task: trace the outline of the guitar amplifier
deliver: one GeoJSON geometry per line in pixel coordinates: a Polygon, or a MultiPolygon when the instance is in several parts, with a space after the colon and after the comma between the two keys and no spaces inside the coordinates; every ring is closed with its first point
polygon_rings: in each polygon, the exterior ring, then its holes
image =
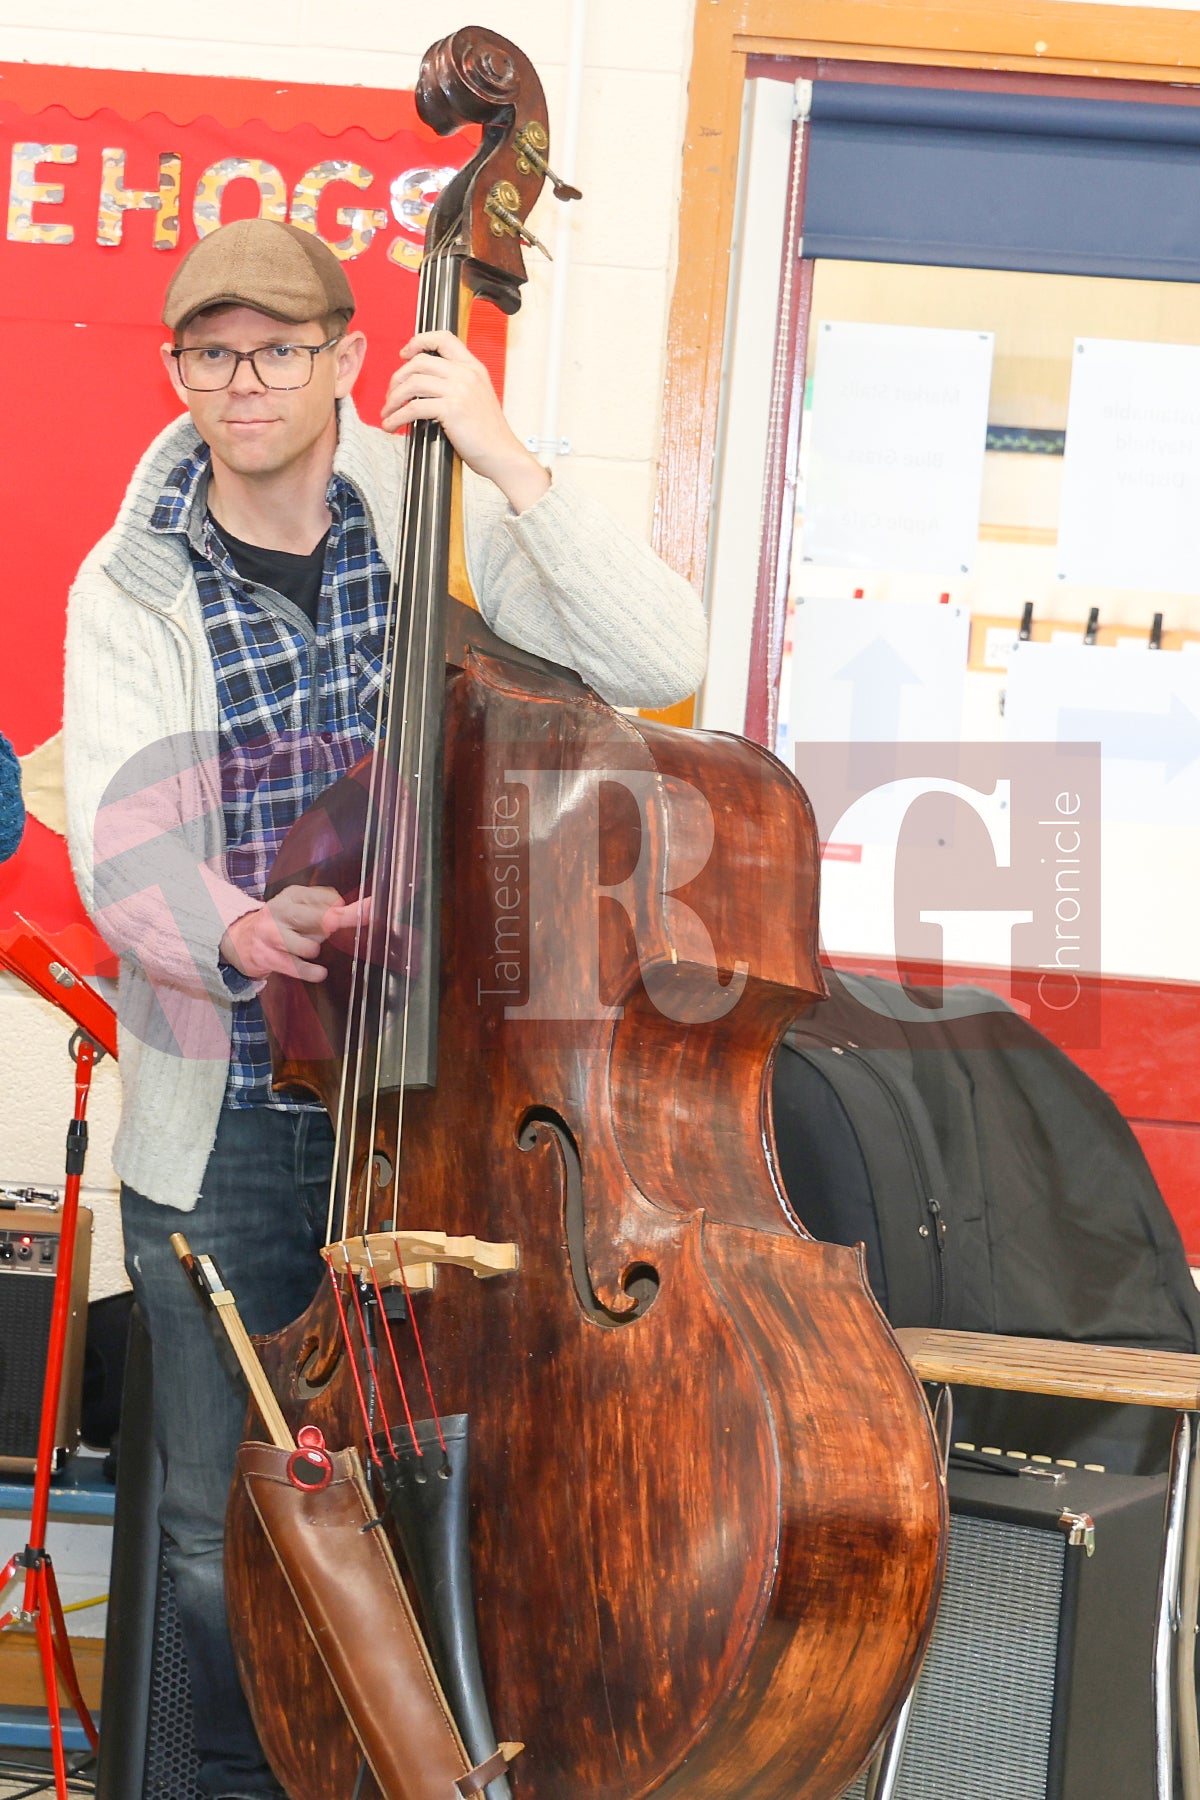
{"type": "MultiPolygon", "coordinates": [[[[33,1190],[0,1188],[0,1470],[27,1473],[35,1471],[52,1310],[60,1252],[61,1211],[56,1195],[33,1190]]],[[[55,1433],[55,1464],[78,1443],[92,1232],[92,1212],[79,1207],[63,1374],[55,1433]]]]}
{"type": "MultiPolygon", "coordinates": [[[[1166,1519],[1167,1475],[1124,1475],[1039,1465],[1040,1473],[1016,1473],[998,1457],[996,1471],[950,1468],[951,1527],[945,1585],[929,1650],[917,1685],[894,1800],[1090,1800],[1141,1800],[1155,1793],[1154,1653],[1166,1519]]],[[[844,1799],[866,1795],[863,1775],[844,1799]]]]}

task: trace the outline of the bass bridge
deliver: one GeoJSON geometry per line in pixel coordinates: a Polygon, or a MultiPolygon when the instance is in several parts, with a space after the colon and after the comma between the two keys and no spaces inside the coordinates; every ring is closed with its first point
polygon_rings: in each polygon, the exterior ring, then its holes
{"type": "Polygon", "coordinates": [[[491,1242],[471,1236],[450,1236],[437,1230],[408,1230],[362,1235],[323,1247],[321,1254],[335,1275],[352,1274],[383,1287],[398,1287],[410,1292],[431,1290],[435,1287],[439,1265],[451,1265],[465,1268],[482,1280],[517,1271],[520,1261],[518,1245],[513,1242],[491,1242]]]}

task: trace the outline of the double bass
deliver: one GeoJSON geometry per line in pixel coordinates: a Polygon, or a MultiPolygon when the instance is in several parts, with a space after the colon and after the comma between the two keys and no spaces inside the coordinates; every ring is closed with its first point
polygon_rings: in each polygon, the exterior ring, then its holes
{"type": "MultiPolygon", "coordinates": [[[[278,1083],[319,1096],[338,1134],[326,1281],[304,1315],[257,1346],[288,1425],[359,1449],[412,1586],[469,1750],[482,1761],[500,1738],[526,1745],[510,1776],[516,1800],[632,1800],[653,1790],[697,1799],[832,1800],[851,1782],[893,1719],[931,1626],[945,1543],[945,1495],[926,1401],[867,1286],[860,1252],[814,1241],[784,1193],[773,1148],[769,1077],[782,1033],[824,990],[817,955],[818,850],[811,808],[795,779],[763,749],[731,736],[685,731],[615,712],[574,675],[496,640],[478,614],[447,600],[456,482],[452,455],[439,425],[412,429],[378,749],[301,818],[279,851],[274,883],[309,881],[372,900],[353,943],[329,943],[320,986],[274,980],[264,995],[278,1083]],[[464,1527],[434,1528],[422,1551],[412,1515],[457,1479],[464,1527]],[[441,1553],[460,1568],[449,1628],[433,1616],[451,1572],[427,1565],[441,1553]]],[[[437,132],[479,125],[480,151],[437,201],[420,278],[418,328],[462,330],[473,298],[517,310],[529,209],[550,169],[543,90],[525,55],[494,33],[469,27],[435,45],[422,64],[417,108],[437,132]]],[[[266,1754],[294,1800],[379,1795],[246,1499],[235,1482],[227,1528],[227,1581],[238,1661],[266,1754]]]]}

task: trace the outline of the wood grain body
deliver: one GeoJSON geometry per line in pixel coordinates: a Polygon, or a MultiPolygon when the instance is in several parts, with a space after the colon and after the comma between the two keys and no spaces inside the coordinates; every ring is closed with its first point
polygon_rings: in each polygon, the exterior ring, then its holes
{"type": "MultiPolygon", "coordinates": [[[[393,1097],[378,1117],[373,1143],[399,1165],[398,1225],[519,1244],[520,1268],[489,1280],[444,1267],[433,1291],[413,1297],[441,1411],[471,1416],[472,1546],[482,1658],[497,1735],[527,1744],[511,1775],[518,1800],[631,1800],[654,1789],[695,1799],[834,1800],[886,1729],[933,1620],[946,1518],[938,1462],[922,1391],[868,1292],[857,1253],[816,1244],[788,1211],[774,1168],[767,1076],[782,1029],[822,987],[816,959],[816,845],[808,803],[790,775],[750,744],[622,718],[569,680],[474,656],[449,685],[438,1088],[408,1094],[398,1154],[393,1097]],[[497,918],[518,921],[497,957],[497,918]]],[[[235,1634],[273,1761],[296,1800],[350,1792],[357,1763],[240,1496],[235,1494],[228,1528],[235,1634]]],[[[344,1363],[315,1397],[300,1372],[337,1358],[331,1301],[324,1291],[308,1314],[260,1347],[289,1424],[318,1423],[334,1448],[362,1438],[344,1363]]],[[[410,1339],[399,1348],[414,1413],[429,1415],[410,1339]]],[[[286,1071],[329,1097],[335,1070],[311,1059],[286,1071]]],[[[393,1190],[376,1191],[367,1224],[377,1230],[392,1214],[393,1190]]]]}

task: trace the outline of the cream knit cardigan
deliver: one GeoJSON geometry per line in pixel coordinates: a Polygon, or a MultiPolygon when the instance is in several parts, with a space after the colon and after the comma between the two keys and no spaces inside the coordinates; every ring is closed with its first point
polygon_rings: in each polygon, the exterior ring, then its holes
{"type": "MultiPolygon", "coordinates": [[[[118,1009],[123,1106],[112,1158],[120,1178],[148,1198],[186,1211],[194,1208],[215,1135],[227,1075],[232,999],[217,962],[223,932],[251,903],[224,877],[224,838],[216,755],[218,716],[214,675],[185,539],[151,532],[147,524],[169,472],[200,441],[186,416],[157,437],[136,469],[113,528],[85,560],[71,592],[68,614],[64,732],[68,834],[74,873],[85,904],[120,958],[118,1009]]],[[[691,589],[589,499],[555,482],[544,497],[516,516],[493,485],[466,472],[467,552],[473,584],[488,623],[505,639],[576,669],[612,704],[667,705],[693,691],[703,674],[706,636],[702,609],[691,589]]],[[[391,564],[406,441],[361,424],[350,401],[342,401],[335,467],[360,493],[381,552],[391,564]]]]}

